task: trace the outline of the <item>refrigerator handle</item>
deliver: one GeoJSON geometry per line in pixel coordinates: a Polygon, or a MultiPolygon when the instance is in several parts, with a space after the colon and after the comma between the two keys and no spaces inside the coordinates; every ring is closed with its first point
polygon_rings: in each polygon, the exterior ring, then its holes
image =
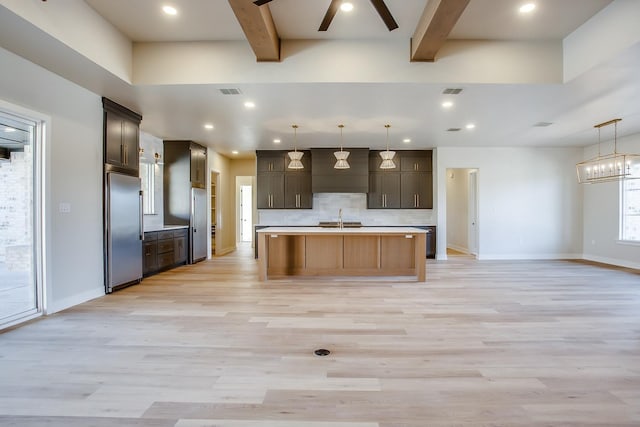
{"type": "Polygon", "coordinates": [[[139,238],[140,240],[144,240],[143,224],[143,192],[141,189],[139,192],[139,238]]]}
{"type": "Polygon", "coordinates": [[[196,198],[195,193],[192,188],[192,204],[191,206],[192,210],[191,214],[192,220],[193,233],[197,232],[196,227],[196,211],[197,213],[196,204],[196,198]]]}

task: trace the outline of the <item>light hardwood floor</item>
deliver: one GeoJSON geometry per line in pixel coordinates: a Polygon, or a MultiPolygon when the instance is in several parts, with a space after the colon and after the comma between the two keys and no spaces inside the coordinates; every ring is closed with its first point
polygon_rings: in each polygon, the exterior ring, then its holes
{"type": "Polygon", "coordinates": [[[401,282],[385,279],[257,281],[257,265],[247,247],[234,254],[157,275],[135,286],[0,334],[0,426],[15,426],[276,427],[571,426],[640,426],[640,275],[636,272],[566,261],[480,262],[466,258],[427,263],[427,283],[401,282]],[[327,358],[312,355],[318,347],[333,351],[327,358]]]}

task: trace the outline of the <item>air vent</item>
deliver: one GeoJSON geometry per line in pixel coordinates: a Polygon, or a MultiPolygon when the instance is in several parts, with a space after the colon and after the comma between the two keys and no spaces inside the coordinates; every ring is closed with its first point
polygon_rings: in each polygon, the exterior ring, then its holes
{"type": "Polygon", "coordinates": [[[450,128],[446,130],[449,132],[457,132],[461,130],[461,128],[450,128]]]}
{"type": "Polygon", "coordinates": [[[554,123],[548,122],[539,122],[532,125],[535,127],[546,127],[551,125],[554,123]]]}
{"type": "Polygon", "coordinates": [[[462,91],[462,89],[460,88],[447,88],[443,90],[443,94],[454,95],[460,94],[462,91]]]}
{"type": "Polygon", "coordinates": [[[5,162],[10,160],[10,154],[7,148],[3,147],[0,147],[0,162],[5,162]]]}
{"type": "Polygon", "coordinates": [[[225,95],[237,95],[241,94],[241,93],[240,89],[234,88],[222,88],[224,89],[220,89],[220,92],[225,95]]]}

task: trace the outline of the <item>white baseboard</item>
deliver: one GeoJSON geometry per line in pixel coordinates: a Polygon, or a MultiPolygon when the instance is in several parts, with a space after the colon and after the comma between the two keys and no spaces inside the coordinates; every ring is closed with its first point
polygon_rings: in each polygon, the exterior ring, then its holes
{"type": "Polygon", "coordinates": [[[47,305],[45,314],[52,314],[66,309],[93,299],[101,297],[105,295],[104,286],[99,288],[94,289],[56,301],[52,301],[47,305]]]}
{"type": "Polygon", "coordinates": [[[479,254],[477,258],[479,260],[550,260],[573,259],[583,259],[582,254],[479,254]]]}
{"type": "Polygon", "coordinates": [[[636,269],[640,269],[640,263],[636,262],[632,262],[627,260],[621,260],[612,258],[596,256],[594,255],[584,254],[582,259],[589,261],[597,262],[610,265],[628,268],[636,269]]]}

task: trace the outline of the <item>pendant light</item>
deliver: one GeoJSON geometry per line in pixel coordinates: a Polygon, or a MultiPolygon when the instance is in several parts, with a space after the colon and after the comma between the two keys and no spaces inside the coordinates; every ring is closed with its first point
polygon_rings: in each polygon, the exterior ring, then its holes
{"type": "Polygon", "coordinates": [[[389,151],[389,132],[390,124],[385,124],[386,132],[386,150],[379,153],[383,160],[380,166],[380,169],[395,169],[396,165],[393,161],[395,155],[395,151],[389,151]]]}
{"type": "Polygon", "coordinates": [[[578,163],[576,166],[578,178],[578,182],[582,184],[587,184],[640,178],[640,155],[636,154],[625,154],[617,152],[617,123],[623,119],[614,119],[593,126],[598,129],[598,156],[589,160],[578,163]],[[612,124],[614,125],[614,148],[613,153],[606,155],[601,155],[600,147],[601,141],[601,128],[612,124]]]}
{"type": "Polygon", "coordinates": [[[302,163],[301,159],[305,153],[297,151],[297,131],[298,125],[294,124],[291,126],[294,130],[294,152],[288,152],[288,155],[291,160],[288,166],[289,169],[294,169],[296,170],[305,168],[302,163]]]}
{"type": "Polygon", "coordinates": [[[340,151],[333,152],[337,160],[334,166],[335,169],[346,169],[351,168],[347,161],[347,159],[350,153],[347,151],[343,151],[342,147],[343,145],[343,132],[344,124],[337,125],[340,129],[340,151]]]}

